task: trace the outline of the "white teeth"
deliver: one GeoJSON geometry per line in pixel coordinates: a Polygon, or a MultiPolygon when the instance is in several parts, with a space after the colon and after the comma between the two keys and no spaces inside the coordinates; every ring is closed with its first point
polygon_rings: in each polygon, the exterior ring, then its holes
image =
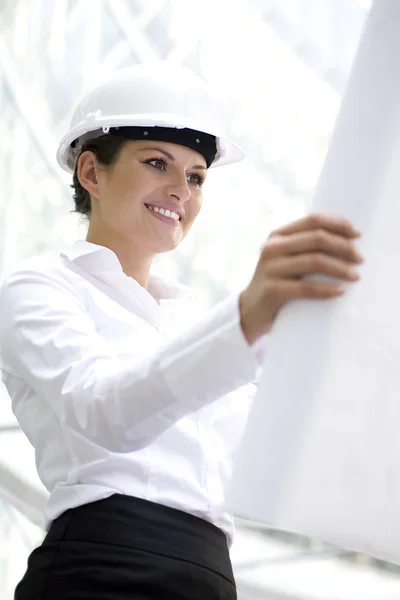
{"type": "Polygon", "coordinates": [[[147,205],[148,209],[152,211],[159,213],[176,221],[180,221],[180,216],[178,213],[171,211],[170,210],[157,207],[154,207],[150,205],[147,205]]]}

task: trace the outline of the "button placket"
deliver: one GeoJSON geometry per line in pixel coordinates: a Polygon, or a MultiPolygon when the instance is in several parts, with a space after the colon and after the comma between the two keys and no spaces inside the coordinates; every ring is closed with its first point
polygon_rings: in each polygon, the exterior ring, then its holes
{"type": "Polygon", "coordinates": [[[219,474],[219,464],[216,445],[212,442],[212,437],[210,433],[213,428],[212,419],[211,417],[200,419],[199,426],[199,431],[201,438],[200,442],[201,442],[204,453],[204,482],[205,488],[209,501],[209,515],[211,516],[213,511],[213,507],[215,504],[219,505],[222,500],[222,492],[219,474]]]}

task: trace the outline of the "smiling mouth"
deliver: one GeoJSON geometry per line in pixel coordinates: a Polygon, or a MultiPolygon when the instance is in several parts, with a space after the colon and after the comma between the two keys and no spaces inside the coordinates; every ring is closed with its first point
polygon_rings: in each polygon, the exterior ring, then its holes
{"type": "Polygon", "coordinates": [[[146,208],[156,216],[163,217],[169,221],[176,223],[181,221],[182,217],[176,212],[151,205],[147,204],[145,204],[146,208]]]}

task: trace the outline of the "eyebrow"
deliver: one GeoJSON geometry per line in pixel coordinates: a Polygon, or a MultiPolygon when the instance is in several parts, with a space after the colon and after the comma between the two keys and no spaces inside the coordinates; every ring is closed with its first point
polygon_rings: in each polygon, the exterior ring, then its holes
{"type": "MultiPolygon", "coordinates": [[[[147,150],[160,152],[166,156],[167,158],[173,162],[176,160],[174,156],[168,152],[164,150],[159,147],[146,147],[139,150],[143,151],[147,151],[147,150]]],[[[207,168],[202,165],[196,165],[191,168],[198,169],[207,170],[207,168]]]]}

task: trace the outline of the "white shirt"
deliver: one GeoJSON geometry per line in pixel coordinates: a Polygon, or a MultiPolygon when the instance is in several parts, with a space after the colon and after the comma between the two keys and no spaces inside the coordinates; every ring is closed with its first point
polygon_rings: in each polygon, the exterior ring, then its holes
{"type": "Polygon", "coordinates": [[[132,278],[125,275],[116,254],[109,249],[84,241],[79,241],[55,257],[27,259],[7,274],[0,289],[0,363],[3,381],[10,395],[15,416],[34,448],[38,473],[50,494],[45,510],[46,527],[65,510],[119,493],[138,497],[179,509],[210,521],[225,531],[231,542],[233,529],[231,516],[224,510],[224,490],[231,474],[233,454],[244,429],[254,386],[248,383],[254,380],[264,352],[263,340],[250,348],[241,331],[238,296],[229,298],[201,317],[197,316],[197,301],[189,288],[151,275],[147,290],[132,278]]]}

